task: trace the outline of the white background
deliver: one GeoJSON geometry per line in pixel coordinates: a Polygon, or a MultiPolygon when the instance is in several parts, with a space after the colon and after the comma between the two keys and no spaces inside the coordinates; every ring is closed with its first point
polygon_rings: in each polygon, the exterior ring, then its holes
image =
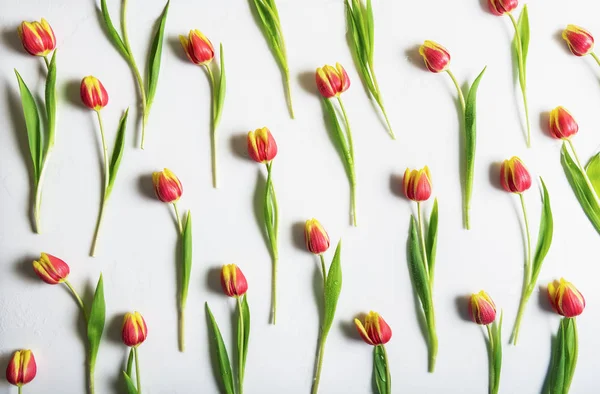
{"type": "MultiPolygon", "coordinates": [[[[544,308],[545,293],[533,294],[522,325],[520,344],[516,348],[507,344],[518,305],[523,271],[524,241],[518,198],[499,189],[498,163],[516,154],[522,158],[534,176],[543,176],[549,189],[555,221],[554,241],[539,278],[541,286],[562,275],[581,289],[589,305],[579,320],[580,357],[571,393],[596,392],[600,321],[597,255],[599,236],[586,218],[568,184],[559,161],[560,144],[545,133],[546,112],[559,104],[571,109],[581,128],[574,142],[582,159],[590,157],[599,147],[600,71],[592,59],[571,56],[559,34],[568,23],[576,23],[600,35],[599,8],[593,1],[532,0],[529,5],[532,34],[527,71],[534,147],[525,148],[520,98],[512,69],[510,44],[513,32],[509,19],[491,16],[484,1],[373,1],[376,25],[375,69],[398,141],[391,140],[360,82],[345,37],[345,16],[342,0],[277,1],[289,50],[296,121],[288,117],[279,71],[246,1],[173,0],[168,19],[160,80],[149,123],[146,151],[137,148],[137,89],[128,66],[104,34],[96,1],[0,1],[0,167],[0,365],[3,369],[11,353],[17,348],[33,348],[38,364],[38,375],[25,392],[79,394],[85,391],[85,351],[81,316],[66,287],[46,285],[34,276],[30,263],[42,250],[62,258],[71,265],[71,281],[88,302],[100,271],[104,274],[108,321],[97,364],[97,393],[125,392],[120,373],[128,351],[120,341],[121,320],[125,311],[140,310],[149,325],[149,337],[140,350],[144,393],[218,392],[210,363],[204,302],[209,301],[231,353],[233,301],[219,292],[218,269],[224,263],[237,263],[248,277],[252,327],[245,386],[247,393],[309,393],[318,333],[319,263],[302,245],[302,223],[313,216],[321,220],[334,242],[343,237],[343,287],[334,324],[326,346],[321,393],[371,393],[372,349],[358,338],[352,321],[359,312],[379,311],[395,333],[388,346],[394,393],[483,393],[487,391],[487,358],[483,330],[464,318],[464,296],[484,288],[505,311],[505,350],[500,392],[524,394],[539,393],[548,368],[551,339],[559,319],[544,308]],[[43,93],[43,62],[24,53],[15,32],[20,21],[46,17],[58,38],[58,118],[56,146],[48,169],[42,209],[43,235],[33,234],[29,218],[30,181],[28,153],[14,66],[37,95],[43,93]],[[426,373],[426,346],[418,326],[405,256],[409,219],[416,206],[401,196],[400,181],[406,167],[430,166],[440,207],[440,220],[435,297],[440,346],[436,373],[426,373]],[[452,53],[452,69],[461,83],[471,81],[487,65],[478,96],[478,137],[471,231],[462,230],[459,173],[459,135],[456,93],[447,75],[426,72],[416,48],[426,39],[438,41],[452,53]],[[273,174],[281,210],[278,326],[268,325],[270,298],[270,257],[252,207],[257,184],[265,169],[245,157],[245,132],[267,125],[280,146],[273,174]],[[355,134],[359,228],[350,228],[348,221],[349,192],[343,167],[327,133],[314,82],[314,68],[339,61],[346,67],[353,85],[343,96],[355,134]],[[178,174],[186,190],[179,207],[194,211],[194,260],[188,304],[187,352],[177,352],[175,249],[177,235],[171,209],[153,198],[150,175],[164,166],[178,174]],[[102,188],[99,135],[93,112],[81,106],[78,88],[82,76],[97,75],[110,94],[110,103],[103,111],[110,146],[122,111],[132,106],[124,160],[107,210],[96,259],[88,256],[102,188]],[[184,58],[177,36],[195,27],[225,47],[228,88],[219,136],[220,189],[213,190],[210,183],[209,131],[210,90],[206,74],[184,58]]],[[[152,27],[165,2],[129,0],[129,35],[140,67],[145,65],[152,27]]],[[[526,194],[535,239],[541,209],[537,183],[526,194]]],[[[120,1],[108,0],[116,24],[120,1]]],[[[0,393],[17,391],[0,381],[0,393]]]]}

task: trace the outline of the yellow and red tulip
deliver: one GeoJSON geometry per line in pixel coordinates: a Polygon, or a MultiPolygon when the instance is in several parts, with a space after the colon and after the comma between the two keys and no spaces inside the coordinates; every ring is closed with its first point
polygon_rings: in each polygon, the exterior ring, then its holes
{"type": "Polygon", "coordinates": [[[56,46],[56,39],[53,30],[46,20],[42,18],[40,23],[36,21],[30,22],[23,21],[18,28],[18,33],[24,48],[29,54],[36,56],[47,56],[56,46]]]}
{"type": "Polygon", "coordinates": [[[518,0],[488,0],[488,5],[491,13],[495,15],[500,16],[506,13],[513,11],[518,5],[518,0]]]}
{"type": "Polygon", "coordinates": [[[580,315],[583,311],[586,305],[584,297],[578,289],[571,283],[562,278],[558,281],[554,281],[548,284],[548,288],[547,288],[549,300],[554,310],[562,316],[570,318],[580,315]]]}
{"type": "Polygon", "coordinates": [[[385,344],[391,339],[392,333],[391,329],[382,317],[377,312],[370,311],[368,315],[365,318],[364,324],[358,319],[354,320],[357,330],[364,341],[369,344],[375,346],[385,344]]]}
{"type": "Polygon", "coordinates": [[[562,33],[562,37],[567,43],[570,50],[574,55],[579,56],[583,56],[587,55],[593,51],[594,47],[594,39],[591,33],[585,29],[581,27],[574,25],[570,24],[564,29],[562,33]]]}
{"type": "Polygon", "coordinates": [[[305,243],[307,248],[311,253],[319,255],[327,251],[330,245],[330,239],[326,231],[322,226],[318,220],[313,218],[314,219],[307,220],[305,226],[305,243]]]}
{"type": "Polygon", "coordinates": [[[504,161],[501,166],[501,174],[500,174],[502,186],[506,191],[519,194],[522,193],[530,188],[532,181],[531,177],[527,169],[521,160],[516,156],[504,161]]]}
{"type": "Polygon", "coordinates": [[[80,90],[80,94],[82,102],[89,108],[98,111],[105,107],[108,103],[109,98],[107,92],[102,84],[98,79],[93,76],[88,76],[83,78],[81,83],[80,90]]]}
{"type": "Polygon", "coordinates": [[[129,347],[137,347],[143,343],[146,339],[148,334],[147,326],[145,320],[139,312],[136,311],[132,313],[126,313],[124,319],[122,329],[122,340],[125,345],[129,347]]]}
{"type": "Polygon", "coordinates": [[[332,66],[326,65],[321,68],[317,68],[316,73],[316,81],[317,87],[322,96],[326,98],[330,98],[339,95],[350,87],[350,80],[344,68],[337,62],[335,68],[332,66]]]}
{"type": "Polygon", "coordinates": [[[247,292],[248,286],[246,279],[244,275],[238,266],[234,264],[231,264],[222,266],[221,275],[221,282],[222,288],[225,294],[230,297],[239,297],[243,295],[247,292]]]}
{"type": "Polygon", "coordinates": [[[37,371],[37,365],[33,353],[29,350],[19,350],[14,352],[9,362],[6,372],[6,379],[11,384],[20,387],[30,382],[35,378],[37,371]]]}
{"type": "Polygon", "coordinates": [[[449,53],[446,48],[439,44],[433,41],[427,40],[419,48],[419,52],[423,58],[426,66],[431,72],[438,73],[445,71],[448,69],[451,58],[449,53]]]}
{"type": "Polygon", "coordinates": [[[55,285],[66,281],[70,272],[69,266],[62,260],[56,257],[46,253],[41,253],[40,259],[33,261],[33,268],[36,274],[45,282],[52,285],[55,285]]]}
{"type": "Polygon", "coordinates": [[[270,131],[267,127],[263,127],[254,131],[249,131],[247,139],[247,147],[249,156],[255,161],[259,163],[267,163],[273,160],[277,154],[277,145],[270,131]]]}
{"type": "Polygon", "coordinates": [[[166,203],[176,203],[182,195],[183,191],[182,185],[177,176],[173,172],[166,168],[158,172],[153,172],[152,179],[156,195],[159,200],[166,203]]]}
{"type": "Polygon", "coordinates": [[[432,185],[430,172],[427,166],[419,170],[413,169],[415,170],[406,169],[403,180],[403,190],[406,197],[411,200],[419,202],[428,200],[432,192],[432,185]]]}
{"type": "Polygon", "coordinates": [[[482,290],[478,293],[472,294],[469,301],[468,310],[470,316],[473,322],[482,325],[486,325],[490,324],[494,322],[496,317],[496,307],[493,301],[489,295],[482,290]]]}
{"type": "Polygon", "coordinates": [[[578,131],[578,124],[568,110],[561,106],[559,106],[550,111],[549,124],[549,129],[552,136],[557,139],[569,139],[573,135],[575,135],[578,131]]]}
{"type": "Polygon", "coordinates": [[[189,60],[196,65],[204,65],[210,63],[214,57],[214,49],[210,40],[198,30],[190,30],[188,37],[181,35],[178,37],[189,60]]]}

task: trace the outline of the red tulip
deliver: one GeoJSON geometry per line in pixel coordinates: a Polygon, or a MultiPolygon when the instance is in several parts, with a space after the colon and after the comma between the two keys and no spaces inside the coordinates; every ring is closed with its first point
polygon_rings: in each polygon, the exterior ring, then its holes
{"type": "Polygon", "coordinates": [[[317,87],[322,96],[326,98],[330,98],[339,95],[350,87],[350,80],[344,68],[338,63],[336,63],[336,67],[326,65],[321,68],[317,68],[316,73],[316,81],[317,87]]]}
{"type": "Polygon", "coordinates": [[[327,251],[330,245],[330,239],[327,233],[318,220],[314,219],[307,220],[305,226],[305,243],[307,248],[311,253],[319,255],[327,251]]]}
{"type": "Polygon", "coordinates": [[[403,180],[403,188],[405,196],[409,199],[417,202],[426,201],[431,196],[432,190],[431,176],[428,168],[426,165],[423,169],[417,170],[412,170],[406,169],[403,180]]]}
{"type": "Polygon", "coordinates": [[[488,5],[491,13],[495,15],[500,16],[506,13],[513,11],[518,5],[518,0],[488,0],[488,5]]]}
{"type": "Polygon", "coordinates": [[[159,200],[166,203],[176,203],[182,195],[183,191],[182,184],[174,173],[168,169],[164,168],[163,171],[153,173],[152,176],[153,183],[156,195],[159,200]]]}
{"type": "Polygon", "coordinates": [[[232,264],[222,266],[221,275],[221,282],[222,288],[225,294],[230,297],[239,297],[243,295],[247,292],[248,286],[246,279],[240,268],[233,264],[232,264]]]}
{"type": "Polygon", "coordinates": [[[98,111],[107,105],[109,98],[107,92],[101,82],[96,78],[92,76],[88,76],[83,78],[81,83],[80,90],[80,94],[82,102],[88,107],[93,110],[98,111]]]}
{"type": "Polygon", "coordinates": [[[33,353],[29,350],[19,350],[14,353],[9,362],[6,372],[6,379],[11,384],[20,387],[30,382],[35,378],[37,371],[37,365],[33,353]]]}
{"type": "Polygon", "coordinates": [[[574,55],[579,56],[584,56],[592,52],[594,47],[594,39],[590,32],[578,26],[574,25],[568,25],[565,29],[562,34],[562,38],[566,41],[570,50],[574,55]]]}
{"type": "Polygon", "coordinates": [[[377,312],[370,311],[368,315],[366,316],[364,325],[358,318],[354,320],[357,330],[365,342],[374,346],[386,344],[391,339],[392,333],[391,329],[382,317],[377,312]]]}
{"type": "Polygon", "coordinates": [[[122,329],[122,340],[125,345],[129,347],[137,347],[145,341],[147,337],[148,333],[147,326],[145,321],[142,316],[139,312],[136,311],[132,313],[126,313],[124,319],[122,329]]]}
{"type": "Polygon", "coordinates": [[[211,62],[214,57],[214,49],[212,44],[209,39],[198,30],[190,30],[188,37],[181,35],[179,37],[184,50],[187,56],[192,63],[199,65],[204,65],[211,62]]]}
{"type": "Polygon", "coordinates": [[[56,257],[46,253],[41,253],[40,259],[33,262],[33,268],[36,274],[45,282],[49,284],[54,285],[61,283],[67,280],[70,270],[69,266],[62,260],[56,257]]]}
{"type": "Polygon", "coordinates": [[[423,58],[425,62],[426,67],[432,72],[437,73],[447,70],[451,59],[449,52],[444,47],[437,43],[433,41],[426,40],[423,45],[419,46],[419,52],[423,58]]]}
{"type": "Polygon", "coordinates": [[[273,160],[277,153],[277,145],[271,133],[268,128],[264,127],[253,131],[249,131],[247,141],[248,154],[253,160],[259,163],[267,163],[273,160]]]}
{"type": "Polygon", "coordinates": [[[578,125],[573,117],[564,107],[558,106],[550,112],[549,124],[550,128],[550,132],[553,137],[559,139],[569,139],[573,135],[575,135],[578,131],[578,125]]]}
{"type": "Polygon", "coordinates": [[[478,293],[472,294],[469,301],[468,310],[470,316],[473,321],[474,322],[481,325],[486,325],[490,324],[494,322],[496,317],[496,307],[491,297],[487,293],[482,290],[478,293]]]}
{"type": "Polygon", "coordinates": [[[502,187],[508,192],[517,193],[522,193],[530,188],[532,182],[531,177],[527,169],[519,158],[515,156],[510,159],[504,161],[501,166],[501,175],[500,173],[502,187]]]}
{"type": "Polygon", "coordinates": [[[18,33],[24,48],[29,54],[36,56],[45,56],[56,48],[56,39],[53,30],[46,20],[42,18],[40,23],[36,21],[28,22],[23,21],[18,28],[18,33]]]}
{"type": "Polygon", "coordinates": [[[560,281],[555,281],[548,284],[548,295],[550,303],[555,311],[562,316],[570,318],[580,315],[583,311],[586,305],[584,297],[574,285],[561,277],[560,281]]]}

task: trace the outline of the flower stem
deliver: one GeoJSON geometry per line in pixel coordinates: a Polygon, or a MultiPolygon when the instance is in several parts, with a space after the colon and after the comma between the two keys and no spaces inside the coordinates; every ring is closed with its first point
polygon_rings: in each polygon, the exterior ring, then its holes
{"type": "Polygon", "coordinates": [[[317,359],[317,365],[314,378],[312,387],[311,394],[316,394],[318,391],[320,380],[323,362],[324,354],[324,349],[327,337],[327,335],[321,331],[321,337],[319,341],[319,345],[317,359]]]}
{"type": "Polygon", "coordinates": [[[89,369],[89,394],[95,394],[95,365],[92,365],[90,362],[89,369]]]}
{"type": "Polygon", "coordinates": [[[217,97],[218,91],[215,83],[215,79],[213,73],[208,64],[205,64],[204,66],[209,77],[210,82],[211,86],[212,96],[211,111],[212,115],[211,128],[211,150],[212,176],[213,188],[218,188],[217,175],[217,150],[216,133],[217,123],[216,125],[217,97]]]}
{"type": "Polygon", "coordinates": [[[63,282],[68,288],[72,294],[75,298],[83,314],[86,321],[87,323],[88,318],[84,303],[83,302],[81,298],[68,280],[66,280],[63,282]]]}
{"type": "Polygon", "coordinates": [[[383,114],[388,128],[388,133],[393,140],[397,139],[392,129],[392,127],[387,115],[385,108],[383,104],[383,101],[378,83],[374,69],[373,65],[369,62],[369,69],[371,77],[372,77],[373,85],[375,89],[374,95],[375,99],[383,114]]]}
{"type": "Polygon", "coordinates": [[[591,52],[590,54],[595,60],[600,67],[600,59],[595,52],[591,52]]]}
{"type": "Polygon", "coordinates": [[[137,393],[140,394],[142,393],[141,384],[141,379],[139,362],[138,353],[138,349],[139,348],[135,347],[133,348],[134,352],[135,361],[136,375],[137,389],[137,393]]]}
{"type": "Polygon", "coordinates": [[[43,185],[49,156],[50,156],[51,150],[49,147],[44,158],[39,176],[35,183],[35,196],[33,214],[34,214],[35,230],[36,234],[41,234],[41,205],[43,185]]]}
{"type": "Polygon", "coordinates": [[[520,326],[521,322],[527,302],[531,294],[532,288],[531,278],[532,272],[531,249],[531,236],[527,212],[523,194],[519,194],[526,230],[527,244],[527,255],[525,263],[525,267],[523,285],[523,289],[520,302],[517,316],[511,337],[513,346],[517,344],[520,326]]]}
{"type": "Polygon", "coordinates": [[[237,301],[239,317],[239,322],[240,332],[238,333],[241,342],[238,351],[238,394],[243,394],[244,365],[244,350],[245,346],[244,339],[245,341],[244,329],[244,321],[243,310],[241,301],[241,297],[236,297],[237,301]]]}
{"type": "Polygon", "coordinates": [[[174,201],[173,205],[176,216],[177,223],[180,234],[183,234],[183,226],[180,215],[178,209],[177,203],[175,202],[174,201]]]}
{"type": "Polygon", "coordinates": [[[323,285],[324,285],[323,289],[325,290],[327,283],[327,272],[324,258],[323,254],[320,254],[319,257],[320,257],[321,267],[323,275],[323,285]]]}
{"type": "Polygon", "coordinates": [[[387,390],[386,393],[392,393],[391,388],[391,376],[388,359],[387,351],[384,345],[382,344],[383,345],[379,345],[383,351],[384,361],[386,368],[386,386],[387,390]]]}
{"type": "Polygon", "coordinates": [[[520,87],[522,92],[525,113],[527,126],[527,147],[531,147],[531,131],[529,115],[528,103],[526,89],[525,66],[522,49],[522,40],[519,31],[518,24],[511,12],[507,12],[508,15],[513,25],[515,32],[515,38],[517,50],[518,66],[520,87]]]}
{"type": "MultiPolygon", "coordinates": [[[[266,199],[264,203],[267,204],[271,204],[272,217],[268,218],[266,214],[265,215],[265,224],[267,228],[267,233],[270,243],[272,257],[273,261],[272,268],[272,315],[271,320],[272,324],[276,325],[277,295],[277,288],[278,254],[278,246],[277,242],[279,222],[278,205],[274,187],[272,180],[272,162],[267,162],[266,166],[268,174],[265,195],[266,199]],[[272,222],[266,222],[269,218],[272,222]]],[[[265,212],[269,211],[265,206],[265,212]]]]}
{"type": "Polygon", "coordinates": [[[351,161],[349,164],[350,168],[351,199],[351,209],[352,223],[355,228],[357,225],[356,202],[356,179],[354,167],[355,158],[354,154],[354,150],[352,134],[348,117],[342,100],[340,96],[337,96],[337,99],[342,111],[346,128],[346,137],[348,144],[349,154],[351,161]]]}
{"type": "Polygon", "coordinates": [[[582,164],[579,158],[572,142],[570,139],[566,139],[569,145],[577,163],[577,164],[582,172],[585,179],[588,187],[593,193],[596,198],[596,202],[600,204],[600,201],[598,201],[598,197],[596,191],[595,193],[595,189],[591,183],[584,166],[582,164]]]}
{"type": "Polygon", "coordinates": [[[527,243],[527,257],[525,267],[525,275],[526,283],[529,283],[531,279],[531,236],[528,217],[525,203],[523,193],[519,194],[523,215],[526,229],[527,243]]]}
{"type": "Polygon", "coordinates": [[[427,273],[430,282],[432,276],[430,272],[426,247],[424,233],[424,225],[422,215],[422,209],[421,202],[417,202],[418,220],[419,234],[421,245],[423,261],[425,266],[425,270],[427,273]]]}
{"type": "Polygon", "coordinates": [[[486,327],[488,335],[489,347],[489,353],[488,357],[489,363],[488,370],[489,368],[489,394],[493,394],[497,392],[494,387],[496,379],[495,378],[495,373],[496,369],[494,363],[494,355],[495,351],[494,346],[494,338],[493,334],[492,325],[488,324],[486,327]]]}
{"type": "Polygon", "coordinates": [[[18,386],[18,394],[22,394],[22,387],[24,386],[18,386]]]}
{"type": "Polygon", "coordinates": [[[48,69],[49,69],[50,63],[47,57],[48,56],[43,56],[44,62],[45,60],[45,64],[47,68],[48,69]]]}
{"type": "Polygon", "coordinates": [[[462,110],[462,113],[463,117],[466,110],[466,104],[463,92],[462,91],[457,80],[454,75],[451,71],[450,69],[445,70],[450,77],[457,91],[462,110]]]}
{"type": "Polygon", "coordinates": [[[108,154],[108,150],[105,136],[103,123],[100,111],[96,111],[99,124],[102,143],[103,152],[104,170],[104,188],[102,196],[102,199],[98,216],[95,230],[91,249],[90,256],[95,257],[97,244],[103,218],[104,210],[107,201],[109,196],[108,189],[110,172],[108,154]]]}
{"type": "Polygon", "coordinates": [[[428,370],[430,373],[434,372],[438,348],[438,342],[435,321],[435,315],[433,305],[433,284],[434,276],[433,267],[429,266],[424,235],[424,225],[422,217],[422,211],[421,202],[417,202],[418,221],[420,240],[425,271],[428,276],[429,298],[426,302],[422,302],[422,305],[429,304],[429,307],[424,310],[426,320],[428,328],[429,356],[428,365],[428,370]]]}
{"type": "Polygon", "coordinates": [[[285,86],[286,96],[286,101],[288,105],[289,112],[292,119],[295,119],[295,116],[293,107],[291,91],[290,76],[289,70],[287,66],[284,69],[285,86]]]}
{"type": "Polygon", "coordinates": [[[179,335],[178,341],[179,349],[180,353],[185,351],[185,306],[183,305],[181,306],[180,306],[178,323],[179,335]]]}

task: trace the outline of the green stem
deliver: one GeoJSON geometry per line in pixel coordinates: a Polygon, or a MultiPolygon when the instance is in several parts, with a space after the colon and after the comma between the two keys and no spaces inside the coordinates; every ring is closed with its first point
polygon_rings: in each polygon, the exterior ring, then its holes
{"type": "Polygon", "coordinates": [[[47,166],[48,159],[51,153],[51,149],[49,147],[44,158],[39,176],[35,183],[35,194],[34,207],[33,214],[34,212],[35,231],[37,234],[41,234],[41,205],[43,185],[47,166]]]}
{"type": "Polygon", "coordinates": [[[272,161],[265,164],[268,174],[266,187],[267,189],[265,193],[266,196],[270,194],[271,198],[269,201],[265,201],[265,204],[272,204],[273,219],[273,223],[266,223],[267,231],[270,243],[272,256],[273,260],[272,269],[272,324],[276,325],[277,303],[277,283],[278,261],[279,260],[278,253],[278,248],[277,241],[279,222],[278,204],[272,180],[272,161]]]}
{"type": "Polygon", "coordinates": [[[597,194],[595,191],[595,189],[591,183],[584,166],[582,164],[579,158],[572,142],[570,139],[565,140],[567,141],[570,147],[576,162],[584,177],[589,190],[591,190],[595,196],[596,202],[600,204],[597,194]]]}
{"type": "Polygon", "coordinates": [[[466,104],[463,92],[462,91],[457,80],[454,75],[451,71],[450,69],[445,70],[450,77],[457,91],[462,110],[462,115],[464,116],[466,109],[466,104]]]}
{"type": "Polygon", "coordinates": [[[319,257],[320,257],[321,267],[323,274],[323,285],[324,285],[323,289],[325,290],[327,283],[327,273],[326,266],[323,254],[320,254],[319,257]]]}
{"type": "Polygon", "coordinates": [[[374,70],[373,65],[369,63],[370,74],[372,78],[375,89],[375,93],[374,95],[377,102],[383,114],[388,128],[388,132],[391,138],[395,140],[396,138],[386,112],[380,90],[374,70]]]}
{"type": "Polygon", "coordinates": [[[522,92],[527,126],[527,147],[531,147],[531,131],[529,115],[528,103],[526,89],[525,71],[525,67],[522,49],[522,40],[519,31],[518,24],[511,12],[507,12],[508,15],[513,25],[515,32],[515,38],[517,50],[519,77],[520,87],[522,92]]]}
{"type": "Polygon", "coordinates": [[[420,240],[422,252],[423,261],[425,266],[425,270],[427,273],[429,281],[431,281],[432,276],[430,272],[430,268],[429,266],[426,246],[425,242],[424,231],[424,225],[422,215],[422,209],[421,202],[417,202],[418,219],[419,233],[420,240]]]}
{"type": "Polygon", "coordinates": [[[495,354],[494,343],[495,343],[492,328],[492,324],[485,325],[488,333],[489,349],[489,353],[488,357],[489,365],[489,394],[493,394],[497,393],[497,388],[494,387],[496,379],[495,378],[495,373],[496,369],[494,363],[494,352],[495,354]]]}
{"type": "Polygon", "coordinates": [[[570,368],[564,384],[564,393],[567,394],[570,388],[574,374],[577,362],[578,356],[578,334],[576,322],[576,317],[572,318],[562,318],[565,319],[571,319],[573,326],[573,332],[574,336],[573,345],[573,355],[572,353],[570,368]]]}
{"type": "Polygon", "coordinates": [[[350,174],[351,196],[351,209],[352,223],[355,228],[357,225],[356,198],[356,179],[354,167],[355,158],[354,153],[354,148],[352,134],[350,126],[349,119],[342,100],[340,96],[337,96],[338,104],[339,102],[343,115],[346,128],[346,139],[348,143],[349,150],[349,154],[351,161],[349,164],[350,174]]]}
{"type": "Polygon", "coordinates": [[[93,364],[90,363],[89,368],[89,394],[95,394],[95,363],[93,364]]]}
{"type": "Polygon", "coordinates": [[[22,387],[24,386],[18,386],[18,394],[22,394],[22,387]]]}
{"type": "Polygon", "coordinates": [[[590,54],[595,60],[600,67],[600,59],[596,54],[595,52],[591,52],[590,54]]]}
{"type": "Polygon", "coordinates": [[[387,351],[384,345],[380,345],[383,351],[384,360],[386,368],[386,386],[387,390],[386,393],[392,393],[391,388],[391,376],[388,359],[387,351]]]}
{"type": "Polygon", "coordinates": [[[525,267],[525,275],[526,283],[529,283],[531,279],[531,234],[530,232],[528,216],[524,199],[523,192],[519,194],[523,215],[525,224],[527,240],[527,257],[525,267]]]}
{"type": "Polygon", "coordinates": [[[529,284],[524,288],[519,305],[517,317],[515,323],[511,337],[512,337],[512,344],[516,346],[518,339],[520,327],[525,308],[530,297],[533,289],[529,284]]]}
{"type": "Polygon", "coordinates": [[[323,362],[324,354],[324,350],[327,337],[326,333],[321,332],[321,336],[318,350],[317,361],[317,365],[314,378],[312,387],[311,394],[316,394],[318,391],[320,380],[323,362]]]}
{"type": "Polygon", "coordinates": [[[284,72],[285,86],[286,96],[286,100],[290,114],[291,118],[295,120],[295,116],[293,106],[291,90],[290,75],[289,70],[286,65],[283,71],[284,72]]]}
{"type": "Polygon", "coordinates": [[[218,188],[217,173],[217,151],[216,130],[217,126],[216,122],[217,98],[216,96],[218,91],[215,83],[215,79],[213,74],[208,64],[205,64],[204,66],[208,74],[211,86],[212,96],[211,111],[212,115],[211,128],[211,154],[212,172],[212,176],[213,188],[218,188]]]}
{"type": "Polygon", "coordinates": [[[244,365],[244,350],[245,346],[244,341],[244,321],[243,310],[241,301],[241,297],[236,297],[237,301],[239,317],[240,326],[240,332],[238,333],[241,342],[238,351],[238,394],[243,394],[244,365]]]}
{"type": "Polygon", "coordinates": [[[429,265],[424,234],[424,223],[423,223],[421,202],[417,202],[418,218],[419,233],[422,252],[423,260],[428,278],[429,295],[430,299],[428,303],[430,306],[425,312],[428,329],[429,349],[429,361],[428,370],[430,373],[434,372],[438,348],[438,342],[435,321],[435,314],[433,306],[433,269],[429,265]]]}
{"type": "Polygon", "coordinates": [[[49,69],[50,62],[49,61],[47,57],[48,56],[43,56],[43,58],[45,62],[47,69],[49,69]]]}
{"type": "Polygon", "coordinates": [[[67,279],[63,282],[68,288],[72,294],[75,298],[83,314],[86,321],[87,323],[88,317],[87,313],[85,307],[85,306],[81,298],[67,279]]]}
{"type": "Polygon", "coordinates": [[[185,351],[185,305],[181,305],[180,308],[179,312],[178,327],[179,340],[178,341],[179,349],[180,353],[185,351]]]}
{"type": "Polygon", "coordinates": [[[138,349],[139,348],[135,347],[133,348],[135,360],[136,377],[137,387],[137,393],[140,394],[142,393],[141,384],[141,379],[139,362],[138,353],[138,349]]]}
{"type": "Polygon", "coordinates": [[[109,164],[108,154],[108,150],[106,142],[103,123],[100,111],[96,111],[99,124],[102,144],[103,151],[104,171],[104,188],[102,196],[102,200],[98,216],[95,230],[91,249],[90,254],[93,258],[96,254],[97,243],[100,231],[103,218],[104,210],[107,201],[109,196],[108,191],[110,171],[109,164]]]}
{"type": "Polygon", "coordinates": [[[183,234],[183,226],[179,212],[178,207],[176,202],[174,202],[173,205],[176,216],[177,223],[180,234],[183,234]]]}
{"type": "Polygon", "coordinates": [[[438,340],[436,331],[435,316],[433,307],[433,303],[431,301],[431,308],[427,312],[426,318],[428,327],[429,349],[428,372],[433,373],[435,369],[436,360],[437,356],[438,348],[438,340]]]}
{"type": "Polygon", "coordinates": [[[512,337],[513,346],[517,344],[520,326],[521,322],[527,302],[531,294],[532,277],[531,244],[531,236],[527,212],[523,195],[521,192],[519,195],[524,219],[527,239],[527,250],[523,283],[523,289],[520,302],[517,316],[513,330],[512,337]]]}

